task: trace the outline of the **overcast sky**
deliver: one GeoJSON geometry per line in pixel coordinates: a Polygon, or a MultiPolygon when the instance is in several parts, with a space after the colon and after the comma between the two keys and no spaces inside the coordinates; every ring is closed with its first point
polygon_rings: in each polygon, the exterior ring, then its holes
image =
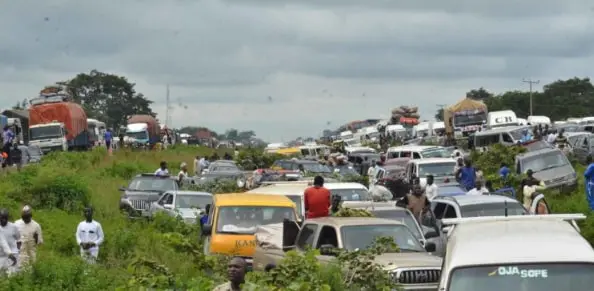
{"type": "Polygon", "coordinates": [[[56,0],[3,0],[0,13],[0,99],[7,107],[24,98],[35,96],[42,87],[93,69],[125,76],[137,84],[136,89],[155,102],[154,109],[164,121],[165,110],[165,84],[170,83],[172,104],[174,108],[173,126],[206,126],[219,131],[232,127],[242,130],[252,129],[261,137],[270,141],[286,140],[300,136],[319,135],[324,128],[334,128],[351,120],[388,117],[391,109],[402,104],[419,106],[423,118],[432,119],[439,104],[452,104],[463,97],[466,91],[482,86],[494,92],[528,88],[521,78],[540,79],[541,84],[562,78],[589,76],[594,65],[594,2],[582,0],[553,1],[549,0],[482,0],[419,1],[401,0],[129,0],[78,1],[56,0]]]}

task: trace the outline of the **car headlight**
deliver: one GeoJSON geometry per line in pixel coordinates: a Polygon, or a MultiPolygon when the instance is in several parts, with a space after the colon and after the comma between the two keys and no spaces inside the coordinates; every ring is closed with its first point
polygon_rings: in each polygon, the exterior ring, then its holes
{"type": "Polygon", "coordinates": [[[243,188],[245,185],[245,180],[242,178],[238,178],[237,181],[237,185],[239,188],[243,188]]]}

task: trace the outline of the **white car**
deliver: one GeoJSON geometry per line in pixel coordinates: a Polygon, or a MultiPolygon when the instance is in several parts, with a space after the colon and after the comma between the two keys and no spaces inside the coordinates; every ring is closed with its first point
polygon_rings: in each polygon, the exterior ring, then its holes
{"type": "MultiPolygon", "coordinates": [[[[297,208],[298,215],[305,216],[304,196],[304,192],[308,187],[312,186],[312,182],[308,181],[295,181],[291,182],[264,182],[261,187],[248,191],[247,193],[255,194],[276,195],[285,195],[294,202],[297,208]]],[[[349,204],[356,202],[358,206],[361,203],[371,203],[372,201],[368,188],[359,183],[347,182],[330,182],[324,184],[324,187],[330,190],[331,194],[341,196],[342,206],[349,207],[349,204]]]]}
{"type": "Polygon", "coordinates": [[[206,205],[212,204],[213,196],[211,193],[194,191],[167,191],[156,201],[151,204],[150,209],[150,215],[152,216],[158,212],[162,211],[174,217],[181,216],[184,221],[188,223],[194,223],[198,220],[200,215],[205,211],[206,205]]]}

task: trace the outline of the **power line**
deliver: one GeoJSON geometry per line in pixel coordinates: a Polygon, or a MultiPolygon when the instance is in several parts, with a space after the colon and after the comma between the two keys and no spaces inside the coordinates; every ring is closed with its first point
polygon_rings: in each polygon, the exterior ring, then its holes
{"type": "Polygon", "coordinates": [[[539,84],[540,80],[533,81],[532,79],[523,79],[522,82],[527,83],[529,84],[529,88],[530,108],[530,114],[532,117],[533,113],[533,85],[538,84],[539,84]]]}

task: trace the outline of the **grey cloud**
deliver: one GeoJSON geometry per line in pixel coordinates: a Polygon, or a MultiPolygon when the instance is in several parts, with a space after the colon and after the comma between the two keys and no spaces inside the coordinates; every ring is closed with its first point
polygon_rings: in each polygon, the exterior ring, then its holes
{"type": "Polygon", "coordinates": [[[247,5],[281,7],[285,7],[291,5],[298,7],[314,7],[331,9],[342,8],[347,8],[355,10],[368,10],[366,9],[413,11],[435,11],[456,14],[474,14],[481,15],[485,17],[502,17],[506,18],[521,17],[532,17],[553,15],[557,15],[568,12],[575,13],[591,13],[594,6],[591,1],[581,0],[555,1],[557,0],[530,0],[518,1],[512,0],[490,1],[461,0],[439,1],[379,0],[368,1],[352,0],[326,0],[322,1],[314,0],[223,0],[229,3],[240,5],[247,5]]]}

